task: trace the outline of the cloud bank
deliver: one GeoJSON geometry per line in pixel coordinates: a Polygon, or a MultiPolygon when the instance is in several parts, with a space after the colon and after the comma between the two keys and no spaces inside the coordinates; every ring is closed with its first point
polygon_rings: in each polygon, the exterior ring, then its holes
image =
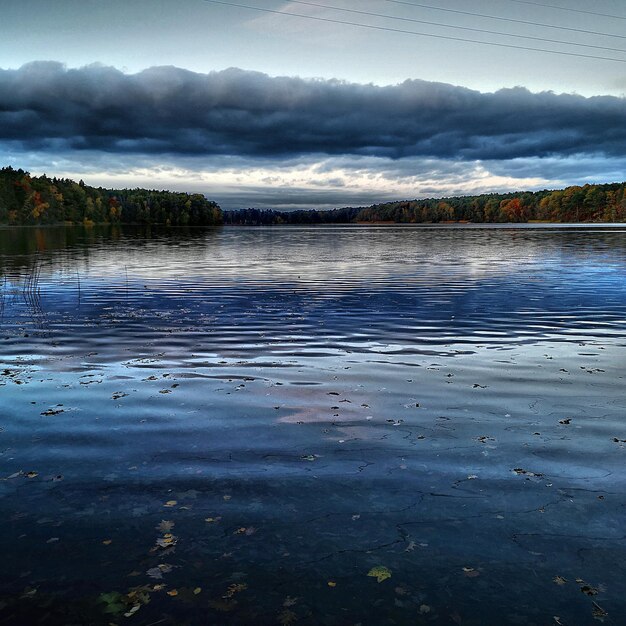
{"type": "Polygon", "coordinates": [[[621,158],[626,152],[626,99],[610,96],[584,97],[570,94],[532,93],[524,88],[504,89],[489,94],[446,84],[412,80],[386,87],[348,83],[336,80],[307,80],[291,77],[277,77],[236,69],[201,74],[173,67],[154,67],[136,74],[126,74],[114,68],[98,66],[70,69],[56,62],[36,62],[14,70],[0,70],[0,142],[16,150],[64,153],[75,150],[125,154],[200,156],[227,156],[278,159],[315,155],[348,155],[390,159],[425,158],[493,161],[532,158],[565,158],[579,154],[621,158]]]}

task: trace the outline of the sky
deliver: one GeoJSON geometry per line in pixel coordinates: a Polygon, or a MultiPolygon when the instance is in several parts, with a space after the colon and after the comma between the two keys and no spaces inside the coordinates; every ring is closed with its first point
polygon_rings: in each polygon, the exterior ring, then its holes
{"type": "Polygon", "coordinates": [[[317,1],[243,0],[224,3],[206,0],[108,0],[3,0],[0,25],[0,164],[110,187],[150,187],[203,193],[227,209],[253,207],[285,209],[360,206],[388,200],[542,188],[626,180],[626,8],[622,0],[472,0],[321,0],[317,1]]]}

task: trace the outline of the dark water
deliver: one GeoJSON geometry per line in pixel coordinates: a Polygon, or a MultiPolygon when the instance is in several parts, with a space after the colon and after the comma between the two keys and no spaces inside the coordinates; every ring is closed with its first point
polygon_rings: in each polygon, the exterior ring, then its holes
{"type": "Polygon", "coordinates": [[[66,229],[0,229],[0,507],[1,533],[0,624],[297,624],[307,625],[470,624],[626,624],[626,228],[302,228],[156,232],[66,229]]]}

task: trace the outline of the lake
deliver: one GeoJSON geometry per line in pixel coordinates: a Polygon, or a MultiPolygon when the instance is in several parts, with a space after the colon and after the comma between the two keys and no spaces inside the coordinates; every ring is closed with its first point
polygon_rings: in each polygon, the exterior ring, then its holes
{"type": "Polygon", "coordinates": [[[0,508],[2,550],[0,624],[381,625],[401,624],[523,625],[625,623],[626,617],[626,227],[519,227],[292,227],[162,231],[137,228],[0,228],[0,508]]]}

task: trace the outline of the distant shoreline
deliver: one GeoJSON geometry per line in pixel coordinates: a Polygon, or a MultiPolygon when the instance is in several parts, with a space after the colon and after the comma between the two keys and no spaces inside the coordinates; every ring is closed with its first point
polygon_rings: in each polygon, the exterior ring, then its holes
{"type": "Polygon", "coordinates": [[[425,222],[415,223],[382,221],[377,222],[305,223],[263,224],[232,224],[202,225],[180,225],[129,223],[115,223],[105,222],[84,224],[63,222],[40,224],[18,224],[0,223],[0,229],[27,229],[82,228],[86,229],[101,228],[137,228],[161,230],[200,230],[254,228],[286,229],[304,227],[313,227],[322,229],[354,227],[366,229],[371,227],[380,228],[392,227],[434,229],[435,228],[447,229],[464,228],[470,229],[481,228],[506,228],[577,227],[594,227],[603,228],[626,227],[626,222],[600,222],[594,221],[578,222],[539,221],[535,220],[526,222],[470,222],[466,221],[452,222],[425,222]]]}
{"type": "Polygon", "coordinates": [[[162,227],[204,227],[224,225],[371,225],[375,226],[400,225],[539,224],[573,224],[626,223],[626,182],[572,186],[559,190],[526,191],[394,201],[358,207],[347,207],[324,210],[315,209],[287,210],[249,208],[226,211],[202,194],[140,189],[107,189],[65,179],[32,176],[26,171],[5,167],[0,170],[0,222],[12,225],[36,225],[69,223],[89,226],[103,223],[162,227]]]}

